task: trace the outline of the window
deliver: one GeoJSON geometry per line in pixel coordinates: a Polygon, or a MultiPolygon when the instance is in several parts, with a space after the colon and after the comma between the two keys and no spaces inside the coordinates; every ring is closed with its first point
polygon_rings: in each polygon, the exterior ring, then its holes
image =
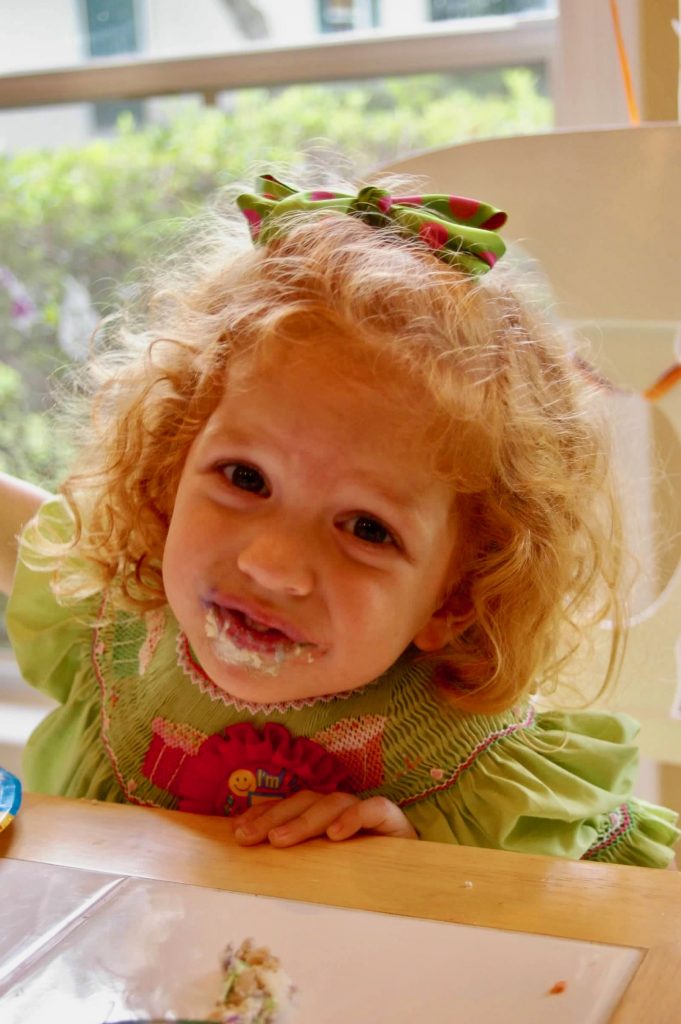
{"type": "Polygon", "coordinates": [[[332,32],[356,29],[363,29],[375,27],[379,21],[379,0],[319,0],[319,12],[320,28],[322,32],[332,32]]]}
{"type": "Polygon", "coordinates": [[[477,17],[510,14],[534,10],[544,10],[553,6],[552,0],[430,0],[430,19],[434,21],[470,17],[477,17]]]}
{"type": "Polygon", "coordinates": [[[86,0],[86,15],[89,44],[89,55],[94,56],[108,56],[137,51],[138,47],[137,30],[134,6],[134,0],[86,0]]]}
{"type": "MultiPolygon", "coordinates": [[[[135,0],[86,0],[85,7],[88,47],[88,55],[94,57],[108,57],[126,53],[136,52],[139,48],[135,0]]],[[[137,124],[144,122],[144,104],[140,101],[106,101],[93,104],[95,126],[100,130],[114,129],[120,115],[126,112],[132,113],[137,124]]]]}

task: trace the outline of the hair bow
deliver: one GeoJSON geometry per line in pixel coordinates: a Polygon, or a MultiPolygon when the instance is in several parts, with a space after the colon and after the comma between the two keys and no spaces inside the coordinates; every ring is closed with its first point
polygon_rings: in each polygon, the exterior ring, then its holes
{"type": "Polygon", "coordinates": [[[237,204],[247,219],[253,241],[259,244],[265,244],[286,231],[286,216],[294,211],[327,210],[353,215],[376,227],[394,225],[406,235],[419,238],[439,258],[473,275],[486,273],[505,252],[507,246],[496,232],[507,221],[506,213],[478,200],[452,195],[434,194],[394,196],[385,190],[374,186],[367,186],[354,195],[324,190],[299,191],[268,174],[257,178],[256,193],[244,193],[237,197],[237,204]]]}

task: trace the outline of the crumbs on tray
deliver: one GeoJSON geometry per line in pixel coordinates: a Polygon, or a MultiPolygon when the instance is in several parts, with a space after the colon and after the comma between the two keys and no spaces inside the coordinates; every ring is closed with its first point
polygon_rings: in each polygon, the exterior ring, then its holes
{"type": "Polygon", "coordinates": [[[223,977],[221,994],[208,1020],[220,1024],[285,1024],[295,990],[293,983],[281,966],[280,960],[265,947],[255,947],[252,939],[245,939],[237,949],[231,944],[227,946],[221,964],[223,977]]]}

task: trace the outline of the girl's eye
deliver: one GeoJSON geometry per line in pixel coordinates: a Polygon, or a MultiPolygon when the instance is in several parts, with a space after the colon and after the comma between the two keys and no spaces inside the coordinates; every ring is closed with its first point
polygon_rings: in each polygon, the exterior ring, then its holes
{"type": "Polygon", "coordinates": [[[261,472],[253,466],[247,464],[237,463],[232,464],[227,464],[220,467],[222,472],[234,487],[248,492],[268,496],[269,490],[266,482],[261,472]]]}
{"type": "Polygon", "coordinates": [[[396,544],[395,539],[387,528],[379,521],[372,517],[364,515],[358,515],[349,520],[348,525],[349,531],[356,537],[362,541],[377,545],[396,544]]]}

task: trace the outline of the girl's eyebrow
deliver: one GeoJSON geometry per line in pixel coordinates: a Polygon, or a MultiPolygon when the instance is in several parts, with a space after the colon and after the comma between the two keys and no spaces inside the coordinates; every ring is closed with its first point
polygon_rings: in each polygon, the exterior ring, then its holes
{"type": "MultiPolygon", "coordinates": [[[[256,440],[262,440],[265,430],[263,426],[260,438],[256,439],[251,433],[242,429],[238,424],[232,423],[219,415],[213,418],[204,432],[204,439],[211,444],[234,444],[241,445],[252,444],[256,440]]],[[[268,435],[264,438],[268,442],[272,440],[272,436],[268,435]]]]}
{"type": "Polygon", "coordinates": [[[417,512],[419,505],[417,489],[411,489],[407,491],[401,488],[392,487],[387,483],[378,479],[371,473],[364,473],[360,472],[353,474],[353,480],[358,486],[387,504],[391,505],[404,512],[417,512]]]}

